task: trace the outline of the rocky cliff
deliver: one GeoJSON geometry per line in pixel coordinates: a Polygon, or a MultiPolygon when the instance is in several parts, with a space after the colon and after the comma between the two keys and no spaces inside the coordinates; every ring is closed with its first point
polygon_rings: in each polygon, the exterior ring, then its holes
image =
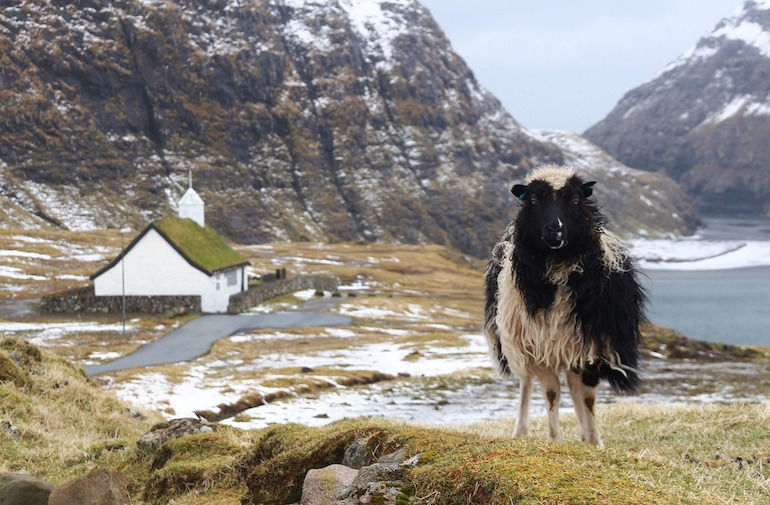
{"type": "Polygon", "coordinates": [[[767,215],[770,211],[770,145],[767,141],[770,128],[770,1],[750,0],[719,23],[691,49],[669,65],[655,78],[628,92],[607,117],[586,131],[585,136],[627,165],[647,170],[665,172],[678,181],[695,202],[698,209],[706,214],[767,215]]]}
{"type": "Polygon", "coordinates": [[[69,228],[144,226],[147,221],[169,213],[186,185],[189,170],[207,206],[207,221],[235,241],[295,240],[432,242],[446,244],[483,257],[512,213],[509,186],[535,164],[564,161],[564,153],[555,145],[521,127],[477,81],[423,6],[412,0],[335,0],[327,2],[280,0],[77,1],[25,0],[0,11],[0,193],[14,204],[58,226],[69,228]]]}

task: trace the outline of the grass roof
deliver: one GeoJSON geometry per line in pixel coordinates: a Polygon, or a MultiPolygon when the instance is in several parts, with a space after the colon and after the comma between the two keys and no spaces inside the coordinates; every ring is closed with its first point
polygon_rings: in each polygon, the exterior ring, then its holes
{"type": "Polygon", "coordinates": [[[174,217],[167,217],[154,222],[153,226],[160,232],[190,261],[210,273],[231,267],[248,263],[246,259],[229,245],[227,241],[208,226],[202,227],[190,219],[174,217]]]}

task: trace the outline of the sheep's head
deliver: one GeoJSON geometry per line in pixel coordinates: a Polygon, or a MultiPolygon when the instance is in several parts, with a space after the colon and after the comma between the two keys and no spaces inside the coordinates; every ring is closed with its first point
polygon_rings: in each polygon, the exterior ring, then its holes
{"type": "Polygon", "coordinates": [[[558,251],[579,253],[594,233],[598,211],[593,203],[587,199],[592,195],[594,181],[586,182],[569,167],[547,166],[534,171],[523,184],[514,185],[511,191],[522,203],[522,208],[516,220],[516,232],[531,248],[554,252],[558,251]]]}

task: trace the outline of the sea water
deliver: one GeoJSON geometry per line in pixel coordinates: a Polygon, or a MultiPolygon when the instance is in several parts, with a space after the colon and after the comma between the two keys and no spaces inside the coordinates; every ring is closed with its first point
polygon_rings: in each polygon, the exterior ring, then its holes
{"type": "Polygon", "coordinates": [[[770,266],[709,271],[685,271],[649,270],[641,277],[650,299],[648,310],[649,319],[654,323],[674,328],[688,337],[700,340],[733,344],[770,346],[770,266]]]}
{"type": "MultiPolygon", "coordinates": [[[[732,344],[770,346],[770,269],[767,249],[760,248],[758,254],[763,257],[754,258],[748,263],[766,265],[737,268],[712,268],[700,270],[695,263],[680,262],[682,270],[676,270],[677,264],[661,265],[659,269],[649,263],[643,270],[641,278],[650,298],[648,313],[652,322],[673,328],[694,339],[732,344]]],[[[697,237],[704,242],[745,240],[763,246],[770,246],[770,219],[709,219],[697,237]]],[[[729,260],[725,264],[733,265],[729,260]]]]}

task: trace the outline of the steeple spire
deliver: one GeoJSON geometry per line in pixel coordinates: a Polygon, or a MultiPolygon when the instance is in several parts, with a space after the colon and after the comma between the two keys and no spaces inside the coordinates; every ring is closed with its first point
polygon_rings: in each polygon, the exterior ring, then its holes
{"type": "Polygon", "coordinates": [[[201,226],[205,226],[204,203],[192,186],[192,169],[189,169],[188,173],[189,183],[189,187],[178,203],[179,207],[178,214],[180,218],[189,218],[195,221],[201,226]]]}

